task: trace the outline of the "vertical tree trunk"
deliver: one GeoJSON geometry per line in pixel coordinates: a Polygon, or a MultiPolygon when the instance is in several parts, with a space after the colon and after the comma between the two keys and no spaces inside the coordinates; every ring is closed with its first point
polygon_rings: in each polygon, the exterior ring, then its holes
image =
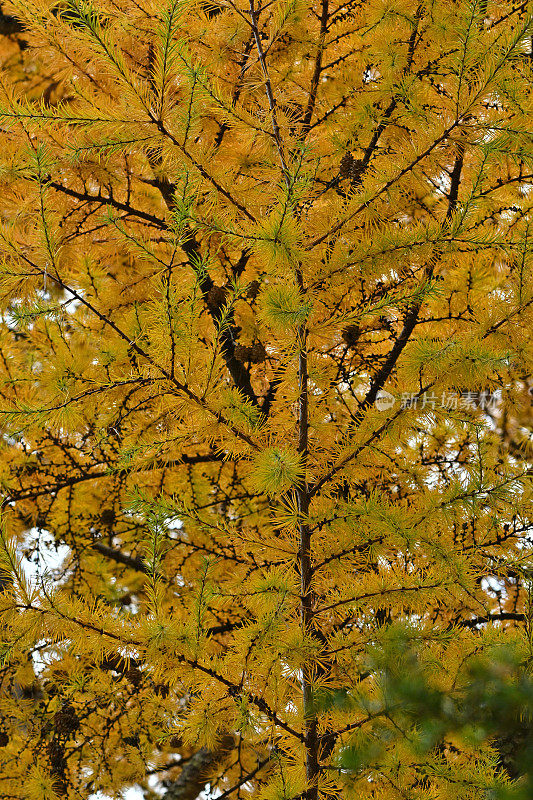
{"type": "MultiPolygon", "coordinates": [[[[300,608],[302,629],[305,633],[310,630],[313,618],[312,565],[310,548],[311,544],[311,536],[307,519],[310,501],[306,475],[297,490],[299,517],[300,551],[299,556],[301,591],[301,604],[300,608]]],[[[311,664],[305,663],[302,672],[302,687],[306,760],[306,775],[308,784],[306,794],[306,800],[317,800],[317,781],[319,772],[317,722],[314,706],[312,689],[313,669],[311,664]]],[[[306,467],[308,448],[308,376],[307,353],[307,329],[303,325],[299,331],[300,343],[299,366],[299,407],[298,426],[299,440],[298,449],[301,455],[303,467],[306,467]]],[[[301,273],[297,276],[301,285],[301,273]]]]}

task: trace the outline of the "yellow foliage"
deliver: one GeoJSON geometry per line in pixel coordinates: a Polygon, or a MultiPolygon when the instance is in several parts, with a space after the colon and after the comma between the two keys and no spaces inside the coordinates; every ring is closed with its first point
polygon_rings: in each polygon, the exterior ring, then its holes
{"type": "Polygon", "coordinates": [[[466,664],[496,643],[510,643],[532,664],[531,507],[533,315],[531,10],[510,0],[320,2],[204,0],[9,0],[0,16],[0,392],[2,523],[0,550],[0,798],[119,798],[132,785],[152,798],[191,800],[204,795],[275,800],[478,798],[510,782],[496,742],[448,730],[429,751],[417,745],[417,725],[383,707],[384,668],[371,661],[379,648],[394,656],[394,632],[408,630],[431,668],[433,685],[453,699],[466,664]]]}

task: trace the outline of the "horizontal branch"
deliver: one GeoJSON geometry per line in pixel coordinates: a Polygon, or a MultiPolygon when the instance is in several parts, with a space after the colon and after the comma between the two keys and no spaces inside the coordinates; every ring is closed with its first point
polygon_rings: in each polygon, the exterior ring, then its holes
{"type": "Polygon", "coordinates": [[[95,195],[88,192],[79,192],[55,181],[50,180],[45,183],[56,191],[77,200],[81,202],[97,203],[101,205],[106,205],[133,216],[146,221],[163,230],[169,230],[169,227],[164,220],[154,215],[136,208],[127,203],[122,202],[110,197],[106,197],[100,194],[95,195]]]}
{"type": "Polygon", "coordinates": [[[148,568],[143,559],[126,554],[121,551],[106,545],[100,542],[95,542],[91,545],[93,549],[102,555],[115,561],[145,574],[148,574],[148,568]]]}
{"type": "Polygon", "coordinates": [[[49,496],[62,490],[83,482],[103,478],[109,478],[115,475],[123,475],[129,472],[144,472],[154,469],[164,469],[175,468],[181,465],[191,465],[214,462],[221,462],[225,460],[223,454],[212,453],[203,455],[192,456],[182,455],[178,459],[166,460],[158,460],[148,465],[131,470],[121,469],[114,472],[111,465],[97,472],[90,472],[63,478],[55,483],[46,483],[37,487],[17,490],[12,488],[4,499],[5,503],[19,502],[23,500],[34,499],[43,496],[49,496]]]}
{"type": "Polygon", "coordinates": [[[516,612],[500,612],[502,613],[489,614],[459,621],[456,623],[459,627],[470,628],[490,622],[507,621],[524,621],[526,618],[525,614],[516,612]]]}

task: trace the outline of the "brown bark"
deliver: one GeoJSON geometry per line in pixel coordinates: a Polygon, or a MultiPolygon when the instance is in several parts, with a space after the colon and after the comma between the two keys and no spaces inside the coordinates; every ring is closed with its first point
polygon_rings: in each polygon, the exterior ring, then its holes
{"type": "Polygon", "coordinates": [[[204,746],[188,760],[178,778],[169,787],[163,796],[164,800],[195,800],[208,783],[210,774],[216,765],[225,758],[235,745],[233,737],[228,734],[223,736],[217,747],[211,750],[204,746]]]}

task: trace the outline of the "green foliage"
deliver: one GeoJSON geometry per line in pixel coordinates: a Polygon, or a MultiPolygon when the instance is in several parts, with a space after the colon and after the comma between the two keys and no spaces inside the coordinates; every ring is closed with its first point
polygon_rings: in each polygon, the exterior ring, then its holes
{"type": "Polygon", "coordinates": [[[312,308],[311,301],[304,299],[295,285],[287,285],[273,287],[266,290],[261,298],[262,304],[262,311],[265,321],[275,328],[282,331],[297,328],[306,322],[312,308]]]}
{"type": "Polygon", "coordinates": [[[304,471],[301,457],[295,452],[279,446],[272,446],[262,451],[255,459],[254,472],[254,480],[260,490],[272,495],[281,494],[296,486],[303,477],[304,471]]]}
{"type": "Polygon", "coordinates": [[[442,754],[460,746],[469,747],[478,755],[487,744],[493,753],[499,770],[506,770],[515,782],[502,785],[498,779],[493,784],[488,776],[483,790],[484,796],[506,800],[527,800],[533,792],[533,678],[524,662],[522,647],[500,644],[488,645],[481,656],[474,653],[464,661],[452,688],[443,688],[417,631],[393,626],[379,644],[371,647],[365,664],[367,676],[373,676],[374,690],[369,694],[363,677],[360,689],[349,692],[342,690],[324,698],[321,705],[327,708],[349,708],[367,716],[370,723],[353,735],[353,741],[340,752],[338,763],[340,768],[356,775],[369,774],[382,763],[394,742],[406,747],[418,762],[421,772],[433,770],[442,754]]]}

